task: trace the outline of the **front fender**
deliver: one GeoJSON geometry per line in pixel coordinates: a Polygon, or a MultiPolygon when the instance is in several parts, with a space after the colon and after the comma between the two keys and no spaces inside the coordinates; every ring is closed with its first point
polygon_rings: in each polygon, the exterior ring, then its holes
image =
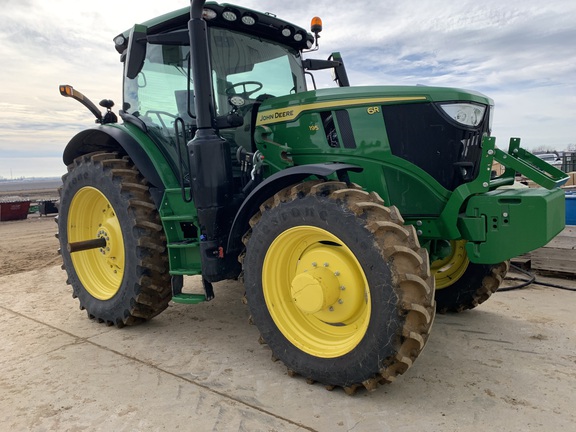
{"type": "Polygon", "coordinates": [[[257,186],[244,201],[237,213],[231,228],[228,240],[227,249],[228,253],[235,252],[240,252],[242,246],[241,239],[244,234],[249,228],[249,220],[258,210],[262,203],[284,188],[298,183],[310,176],[315,176],[319,178],[326,178],[335,174],[339,176],[349,171],[357,172],[361,172],[363,168],[355,165],[338,163],[332,163],[328,164],[316,164],[302,165],[288,168],[278,172],[269,177],[257,186]]]}

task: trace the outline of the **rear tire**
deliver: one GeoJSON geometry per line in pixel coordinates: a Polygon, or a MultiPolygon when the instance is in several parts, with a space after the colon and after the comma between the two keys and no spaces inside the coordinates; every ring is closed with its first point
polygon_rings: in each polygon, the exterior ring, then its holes
{"type": "Polygon", "coordinates": [[[450,241],[452,249],[451,253],[447,258],[430,263],[436,284],[436,291],[435,295],[437,311],[441,313],[452,312],[460,312],[474,308],[486,301],[498,290],[509,269],[509,261],[491,265],[487,264],[476,264],[469,261],[465,247],[466,240],[450,241]]]}
{"type": "Polygon", "coordinates": [[[350,393],[362,385],[371,390],[405,372],[424,348],[434,318],[433,280],[430,275],[427,251],[420,247],[413,227],[403,225],[403,221],[395,207],[386,208],[378,196],[335,182],[308,182],[282,190],[261,206],[260,212],[251,219],[252,230],[245,236],[246,252],[243,262],[246,293],[253,321],[276,358],[282,360],[289,370],[330,387],[340,386],[350,393]]]}
{"type": "Polygon", "coordinates": [[[58,224],[62,258],[68,276],[67,283],[73,287],[73,297],[78,298],[81,309],[85,309],[89,317],[110,325],[122,326],[135,324],[150,319],[166,309],[171,298],[171,287],[165,250],[165,238],[156,208],[150,196],[145,180],[127,157],[120,157],[116,154],[99,152],[79,157],[68,168],[68,173],[63,178],[63,185],[60,191],[60,204],[58,224]],[[67,244],[104,237],[107,246],[98,248],[70,253],[67,244]]]}

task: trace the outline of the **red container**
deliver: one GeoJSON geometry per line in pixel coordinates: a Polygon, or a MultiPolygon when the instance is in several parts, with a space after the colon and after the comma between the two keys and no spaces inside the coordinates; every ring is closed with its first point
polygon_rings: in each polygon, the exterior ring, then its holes
{"type": "Polygon", "coordinates": [[[0,202],[0,221],[19,220],[28,218],[27,217],[31,201],[20,201],[18,202],[0,202]]]}

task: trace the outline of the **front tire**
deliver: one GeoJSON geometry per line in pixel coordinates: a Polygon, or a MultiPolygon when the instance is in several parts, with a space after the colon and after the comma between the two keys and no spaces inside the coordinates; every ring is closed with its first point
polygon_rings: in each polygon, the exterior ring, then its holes
{"type": "Polygon", "coordinates": [[[246,293],[253,320],[277,359],[282,360],[289,370],[330,387],[339,386],[352,393],[360,384],[372,390],[380,383],[390,382],[410,367],[425,345],[434,318],[433,281],[430,275],[427,252],[420,247],[413,227],[406,226],[395,207],[386,208],[378,196],[335,182],[307,182],[281,191],[261,206],[261,211],[251,219],[252,229],[245,238],[246,252],[243,262],[246,293]]]}
{"type": "Polygon", "coordinates": [[[437,311],[441,313],[453,312],[457,313],[474,308],[488,300],[499,288],[509,269],[509,261],[491,265],[487,264],[477,264],[470,262],[465,248],[466,240],[450,241],[451,253],[445,258],[431,263],[431,268],[436,284],[436,291],[435,295],[437,311]]]}
{"type": "Polygon", "coordinates": [[[165,241],[158,214],[150,196],[146,182],[130,160],[117,154],[100,152],[78,157],[68,168],[68,173],[63,178],[63,185],[60,191],[60,204],[58,224],[63,266],[68,276],[67,283],[73,287],[73,297],[78,298],[81,309],[85,309],[89,317],[110,325],[122,326],[135,324],[150,319],[166,309],[171,298],[171,286],[165,254],[165,241]],[[105,244],[100,247],[74,252],[69,252],[70,244],[76,244],[100,238],[105,244]]]}

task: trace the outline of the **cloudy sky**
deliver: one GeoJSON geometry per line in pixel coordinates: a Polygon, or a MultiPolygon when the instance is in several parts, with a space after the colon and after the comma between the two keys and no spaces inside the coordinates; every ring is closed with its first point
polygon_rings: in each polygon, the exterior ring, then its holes
{"type": "MultiPolygon", "coordinates": [[[[407,0],[403,1],[373,0],[354,2],[339,0],[292,1],[278,0],[238,0],[237,4],[269,12],[307,28],[311,17],[320,15],[324,23],[320,50],[313,57],[325,58],[334,50],[342,53],[353,85],[397,84],[450,86],[478,90],[494,98],[496,107],[493,132],[500,147],[506,147],[510,136],[521,136],[523,146],[529,149],[542,146],[563,150],[576,142],[576,2],[572,0],[475,0],[407,0]]],[[[60,158],[66,143],[75,133],[93,124],[93,116],[77,102],[59,96],[58,84],[70,84],[96,102],[109,97],[121,106],[121,64],[111,38],[136,23],[190,4],[183,0],[164,0],[160,2],[128,0],[101,0],[94,2],[71,0],[0,0],[0,178],[59,176],[66,170],[60,158]]]]}

